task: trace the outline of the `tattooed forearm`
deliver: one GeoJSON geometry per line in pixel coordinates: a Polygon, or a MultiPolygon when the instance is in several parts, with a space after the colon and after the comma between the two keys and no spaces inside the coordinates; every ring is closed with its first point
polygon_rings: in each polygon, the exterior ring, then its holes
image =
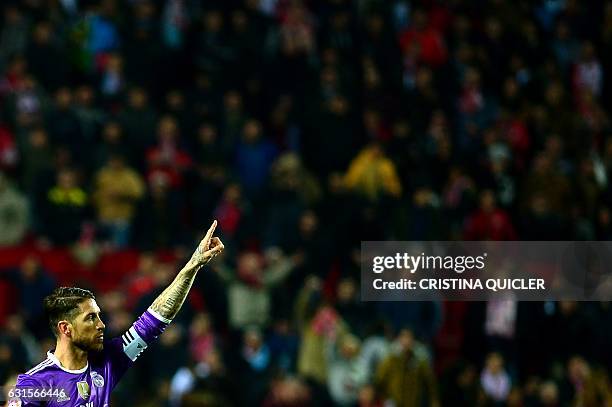
{"type": "Polygon", "coordinates": [[[176,316],[189,292],[197,273],[198,268],[188,268],[181,270],[173,281],[154,301],[150,308],[158,313],[165,318],[172,320],[176,316]]]}
{"type": "Polygon", "coordinates": [[[224,245],[218,237],[212,237],[217,224],[215,220],[191,257],[185,266],[173,281],[154,301],[150,309],[165,318],[171,320],[176,316],[189,292],[199,269],[224,250],[224,245]]]}

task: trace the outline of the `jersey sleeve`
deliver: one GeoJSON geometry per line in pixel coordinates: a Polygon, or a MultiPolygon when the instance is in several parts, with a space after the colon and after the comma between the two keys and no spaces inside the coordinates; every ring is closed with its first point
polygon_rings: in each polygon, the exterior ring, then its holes
{"type": "MultiPolygon", "coordinates": [[[[38,389],[42,387],[39,381],[33,377],[25,374],[18,375],[15,387],[16,390],[22,390],[22,392],[18,391],[14,393],[22,394],[21,393],[27,394],[26,389],[38,389]]],[[[46,402],[33,398],[23,397],[10,397],[10,394],[9,394],[7,407],[34,407],[45,406],[46,402]]]]}
{"type": "Polygon", "coordinates": [[[114,338],[105,346],[106,358],[106,364],[109,371],[109,377],[111,384],[111,388],[115,387],[119,380],[127,370],[146,348],[162,334],[171,321],[163,317],[150,309],[142,314],[134,323],[130,328],[119,337],[114,338]]]}

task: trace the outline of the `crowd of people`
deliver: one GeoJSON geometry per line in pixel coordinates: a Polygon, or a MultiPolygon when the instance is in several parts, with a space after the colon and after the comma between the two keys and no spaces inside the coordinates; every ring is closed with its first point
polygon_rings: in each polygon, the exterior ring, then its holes
{"type": "MultiPolygon", "coordinates": [[[[0,9],[0,247],[35,246],[37,251],[79,247],[80,260],[94,262],[99,254],[139,249],[139,266],[121,282],[119,290],[97,292],[109,335],[123,332],[169,280],[214,217],[227,250],[220,262],[199,275],[192,298],[164,335],[141,357],[116,392],[117,405],[408,406],[611,406],[612,314],[609,303],[487,301],[483,302],[360,302],[359,297],[359,247],[362,240],[608,240],[612,235],[612,142],[609,109],[612,104],[612,1],[545,0],[217,0],[5,0],[0,9]]],[[[0,384],[35,364],[52,344],[40,304],[57,282],[32,254],[17,268],[0,273],[15,288],[20,312],[9,316],[0,332],[0,384]]]]}

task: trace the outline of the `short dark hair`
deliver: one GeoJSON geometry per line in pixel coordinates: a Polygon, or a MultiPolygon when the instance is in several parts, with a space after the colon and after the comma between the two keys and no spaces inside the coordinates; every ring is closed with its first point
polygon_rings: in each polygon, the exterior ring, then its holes
{"type": "Polygon", "coordinates": [[[56,337],[58,337],[57,323],[62,320],[73,320],[77,313],[79,304],[87,299],[95,299],[94,295],[90,290],[74,287],[58,287],[48,296],[43,301],[44,308],[49,324],[51,330],[56,337]]]}

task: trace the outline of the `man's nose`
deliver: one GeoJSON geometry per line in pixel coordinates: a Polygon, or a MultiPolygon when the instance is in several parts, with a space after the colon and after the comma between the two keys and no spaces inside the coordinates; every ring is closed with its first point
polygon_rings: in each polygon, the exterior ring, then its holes
{"type": "Polygon", "coordinates": [[[100,318],[98,324],[97,328],[98,330],[102,330],[105,329],[105,325],[101,319],[100,318]]]}

